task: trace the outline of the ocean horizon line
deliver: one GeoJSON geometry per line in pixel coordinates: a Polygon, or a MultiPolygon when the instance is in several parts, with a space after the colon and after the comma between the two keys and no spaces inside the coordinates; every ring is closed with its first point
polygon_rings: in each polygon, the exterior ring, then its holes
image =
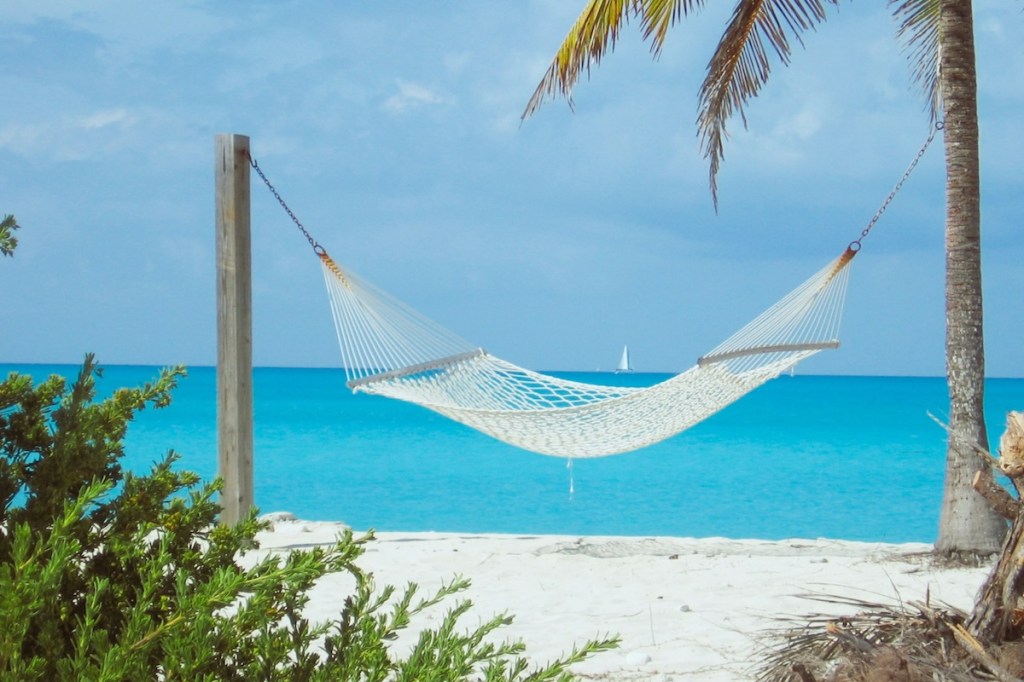
{"type": "MultiPolygon", "coordinates": [[[[806,372],[797,371],[794,376],[805,377],[839,378],[918,379],[946,379],[945,375],[845,373],[834,373],[810,371],[806,372]]],[[[162,369],[182,365],[187,369],[216,369],[215,364],[178,362],[164,363],[140,362],[114,362],[110,363],[99,361],[98,367],[152,369],[162,369]]],[[[253,365],[253,370],[310,370],[345,371],[341,365],[331,366],[318,365],[312,366],[271,364],[253,365]]],[[[5,361],[0,361],[0,366],[21,366],[44,367],[48,366],[71,367],[80,367],[82,362],[52,361],[5,361]]],[[[606,369],[539,369],[527,368],[540,373],[569,374],[593,374],[600,375],[617,373],[613,367],[606,369]]],[[[677,370],[666,369],[634,370],[626,374],[646,376],[673,376],[691,367],[685,367],[677,370]]],[[[1024,379],[1024,373],[1020,376],[1005,376],[987,375],[985,380],[1019,380],[1024,379]]]]}

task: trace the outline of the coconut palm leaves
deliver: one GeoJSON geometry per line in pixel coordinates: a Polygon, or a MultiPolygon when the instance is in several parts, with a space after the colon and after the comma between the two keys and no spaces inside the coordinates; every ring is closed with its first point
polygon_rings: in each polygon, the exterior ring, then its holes
{"type": "Polygon", "coordinates": [[[703,0],[590,0],[587,4],[563,41],[551,65],[528,103],[522,117],[527,118],[538,109],[546,97],[562,95],[572,107],[572,89],[583,71],[589,72],[591,65],[596,66],[604,55],[615,47],[620,29],[632,14],[640,19],[644,38],[652,40],[652,53],[657,57],[663,45],[669,28],[683,14],[692,13],[703,6],[703,0]]]}
{"type": "MultiPolygon", "coordinates": [[[[723,159],[728,121],[737,114],[746,128],[745,103],[758,94],[770,75],[774,57],[785,66],[790,62],[793,41],[802,44],[801,34],[825,21],[827,4],[837,5],[840,0],[740,0],[710,61],[699,95],[698,131],[704,156],[710,161],[709,181],[713,199],[717,207],[717,175],[723,159]]],[[[561,96],[572,106],[572,91],[579,78],[615,47],[621,27],[632,17],[639,21],[644,39],[650,41],[652,54],[657,57],[662,50],[670,27],[685,16],[695,13],[704,7],[706,0],[590,0],[564,39],[547,71],[529,101],[523,115],[524,119],[533,114],[548,97],[561,96]]],[[[904,0],[892,2],[894,15],[900,23],[899,35],[906,47],[915,79],[926,95],[933,121],[938,117],[938,0],[904,0]]]]}
{"type": "MultiPolygon", "coordinates": [[[[713,198],[717,206],[717,174],[724,155],[724,142],[727,136],[726,124],[733,115],[739,115],[745,126],[744,104],[759,92],[771,73],[772,53],[785,65],[789,62],[793,42],[802,43],[801,34],[826,20],[826,4],[837,4],[839,0],[741,0],[737,5],[719,45],[711,59],[699,97],[698,131],[703,153],[710,163],[709,181],[713,198]]],[[[669,27],[683,17],[704,8],[705,0],[590,0],[559,48],[551,65],[532,96],[523,115],[527,117],[537,110],[547,96],[562,95],[571,103],[572,90],[579,77],[615,46],[621,26],[632,16],[640,21],[644,39],[650,41],[652,53],[657,56],[663,47],[669,27]]]]}
{"type": "MultiPolygon", "coordinates": [[[[704,154],[710,163],[709,179],[712,196],[717,207],[717,174],[724,155],[724,141],[727,136],[726,123],[736,113],[746,126],[743,104],[758,93],[767,80],[771,70],[770,51],[785,65],[789,63],[791,52],[791,38],[802,44],[800,34],[826,20],[825,5],[821,0],[746,0],[738,3],[724,35],[708,65],[708,72],[700,91],[698,129],[704,154]]],[[[839,0],[827,0],[833,5],[839,0]]]]}
{"type": "Polygon", "coordinates": [[[914,78],[927,98],[933,122],[937,119],[940,111],[938,78],[939,38],[939,0],[903,0],[902,2],[892,1],[894,15],[900,23],[898,37],[903,41],[911,63],[914,78]]]}

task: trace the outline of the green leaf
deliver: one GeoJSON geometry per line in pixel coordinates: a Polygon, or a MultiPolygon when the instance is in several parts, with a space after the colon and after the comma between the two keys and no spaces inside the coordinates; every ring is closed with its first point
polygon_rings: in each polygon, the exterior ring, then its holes
{"type": "Polygon", "coordinates": [[[16,238],[13,233],[20,228],[14,216],[6,213],[0,221],[0,254],[7,256],[12,256],[18,242],[16,238]]]}

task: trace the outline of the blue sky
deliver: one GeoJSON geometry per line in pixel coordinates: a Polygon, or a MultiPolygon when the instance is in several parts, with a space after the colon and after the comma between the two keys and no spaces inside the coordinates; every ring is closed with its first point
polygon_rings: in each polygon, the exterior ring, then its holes
{"type": "MultiPolygon", "coordinates": [[[[749,130],[734,121],[720,180],[720,209],[713,211],[694,123],[699,83],[732,4],[723,2],[675,27],[660,60],[654,61],[631,24],[616,51],[575,90],[575,112],[556,99],[521,126],[519,115],[583,3],[566,0],[450,2],[97,2],[9,0],[1,5],[0,212],[15,213],[23,227],[16,257],[0,261],[4,309],[0,348],[2,362],[76,362],[90,350],[105,364],[212,364],[216,356],[213,161],[215,134],[229,131],[250,136],[253,153],[307,227],[336,259],[497,356],[537,369],[609,369],[627,342],[639,371],[681,370],[837,254],[861,231],[926,137],[929,123],[884,3],[843,3],[773,77],[748,110],[749,130]]],[[[865,245],[853,271],[840,351],[822,354],[803,366],[811,373],[942,375],[944,170],[941,145],[935,145],[865,245]]],[[[988,369],[992,376],[1022,376],[1024,253],[1021,239],[1024,76],[1020,3],[975,1],[982,143],[983,237],[988,369]]],[[[254,358],[258,365],[335,366],[340,359],[317,260],[263,187],[253,184],[254,358]]]]}

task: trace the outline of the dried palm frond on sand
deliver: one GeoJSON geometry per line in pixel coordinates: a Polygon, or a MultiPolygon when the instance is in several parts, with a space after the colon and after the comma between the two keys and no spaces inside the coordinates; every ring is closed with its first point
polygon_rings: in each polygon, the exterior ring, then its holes
{"type": "Polygon", "coordinates": [[[850,616],[811,614],[800,627],[788,627],[773,633],[774,646],[766,649],[755,678],[760,682],[974,682],[980,680],[1020,680],[1024,672],[1024,642],[1016,641],[995,645],[979,642],[963,628],[968,615],[952,606],[915,602],[879,603],[851,597],[826,595],[808,597],[831,605],[856,608],[857,614],[850,616]]]}
{"type": "Polygon", "coordinates": [[[763,682],[972,682],[976,680],[1024,681],[1024,506],[1021,502],[1024,485],[1024,412],[1010,411],[997,458],[975,445],[979,455],[989,465],[975,477],[974,488],[1012,522],[994,566],[980,591],[971,615],[946,605],[932,606],[926,595],[925,602],[885,604],[841,596],[813,596],[809,598],[835,606],[859,608],[855,616],[811,615],[802,627],[791,627],[781,632],[781,644],[766,651],[756,679],[763,682]],[[1008,477],[1014,495],[994,481],[993,471],[1008,477]]]}

